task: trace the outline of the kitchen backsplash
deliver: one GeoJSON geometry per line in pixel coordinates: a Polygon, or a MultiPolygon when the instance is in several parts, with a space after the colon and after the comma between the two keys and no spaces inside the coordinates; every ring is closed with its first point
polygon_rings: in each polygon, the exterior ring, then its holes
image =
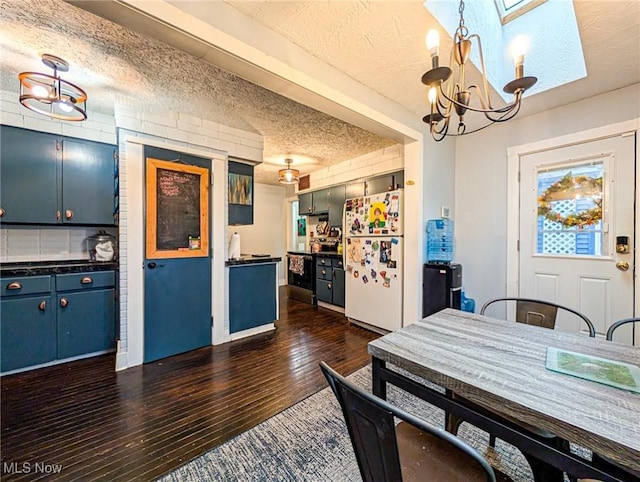
{"type": "Polygon", "coordinates": [[[0,227],[0,263],[32,261],[79,260],[88,259],[86,238],[96,233],[101,229],[117,237],[117,229],[113,228],[63,227],[23,227],[14,226],[10,228],[0,227]]]}

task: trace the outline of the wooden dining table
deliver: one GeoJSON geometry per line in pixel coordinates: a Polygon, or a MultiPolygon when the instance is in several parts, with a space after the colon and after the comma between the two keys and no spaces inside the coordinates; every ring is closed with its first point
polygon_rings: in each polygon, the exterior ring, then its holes
{"type": "Polygon", "coordinates": [[[450,309],[446,309],[368,343],[368,350],[372,357],[374,394],[386,399],[387,382],[395,385],[457,416],[519,448],[529,460],[539,462],[539,467],[532,466],[536,480],[562,480],[562,472],[605,481],[639,480],[612,464],[601,464],[558,447],[551,439],[535,435],[512,420],[517,420],[549,432],[636,471],[640,469],[640,394],[627,390],[551,370],[546,368],[547,347],[551,347],[640,366],[640,349],[578,333],[568,333],[450,309]],[[445,390],[430,387],[420,380],[434,382],[445,390]]]}

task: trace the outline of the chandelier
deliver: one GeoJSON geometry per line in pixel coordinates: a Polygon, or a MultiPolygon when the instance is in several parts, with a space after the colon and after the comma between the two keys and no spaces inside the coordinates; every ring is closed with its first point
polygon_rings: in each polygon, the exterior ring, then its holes
{"type": "Polygon", "coordinates": [[[285,163],[287,164],[287,168],[278,171],[279,177],[278,182],[285,184],[294,184],[299,181],[299,170],[291,168],[292,159],[285,159],[285,163]]]}
{"type": "Polygon", "coordinates": [[[20,88],[20,103],[25,107],[33,111],[56,119],[68,121],[83,121],[87,118],[86,111],[87,93],[79,87],[60,78],[57,72],[68,72],[69,64],[61,58],[48,54],[43,54],[42,61],[45,65],[53,70],[53,75],[34,72],[24,72],[19,74],[20,88]]]}
{"type": "Polygon", "coordinates": [[[519,111],[523,94],[538,81],[536,77],[524,76],[524,46],[522,41],[517,42],[511,47],[515,65],[515,78],[504,86],[503,91],[514,96],[512,102],[502,107],[494,107],[491,101],[480,37],[476,34],[470,35],[464,23],[464,1],[460,0],[459,9],[459,24],[454,35],[454,43],[450,56],[449,67],[439,65],[439,37],[437,31],[429,30],[425,39],[431,56],[432,68],[422,76],[422,83],[428,87],[428,99],[431,107],[430,112],[422,120],[430,126],[430,132],[434,140],[440,141],[446,136],[459,136],[476,132],[498,122],[504,122],[513,118],[519,111]],[[472,39],[477,43],[482,75],[482,85],[465,85],[465,71],[472,47],[472,39]],[[467,111],[483,114],[486,119],[484,125],[467,132],[464,116],[467,111]],[[454,111],[458,118],[458,127],[456,133],[449,133],[449,124],[454,111]],[[473,98],[478,98],[472,105],[473,98]]]}

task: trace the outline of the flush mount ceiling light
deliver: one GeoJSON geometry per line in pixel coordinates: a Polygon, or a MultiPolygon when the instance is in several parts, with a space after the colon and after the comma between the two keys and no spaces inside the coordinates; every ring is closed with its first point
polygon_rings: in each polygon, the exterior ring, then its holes
{"type": "Polygon", "coordinates": [[[291,168],[292,159],[285,159],[285,163],[287,164],[287,168],[278,171],[279,177],[278,182],[285,184],[294,184],[299,181],[299,170],[291,168]]]}
{"type": "Polygon", "coordinates": [[[440,67],[439,62],[439,36],[435,30],[429,30],[426,37],[426,43],[432,58],[432,68],[422,76],[422,81],[428,88],[428,97],[431,108],[430,114],[424,117],[423,121],[429,125],[431,134],[435,141],[440,141],[446,136],[459,136],[483,129],[497,122],[504,122],[513,118],[519,111],[523,94],[538,81],[536,77],[524,76],[524,42],[519,38],[511,48],[515,65],[515,79],[505,85],[503,91],[514,95],[513,101],[502,107],[494,108],[491,102],[480,37],[476,34],[470,35],[464,23],[464,1],[461,0],[459,6],[459,24],[454,35],[454,44],[451,51],[449,67],[440,67]],[[477,44],[482,76],[482,85],[465,85],[465,70],[471,52],[472,40],[477,44]],[[467,111],[482,113],[488,122],[472,131],[467,132],[464,116],[467,111]],[[454,111],[458,118],[458,127],[456,133],[449,133],[449,123],[454,111]]]}
{"type": "Polygon", "coordinates": [[[53,75],[34,72],[24,72],[19,74],[20,88],[20,103],[25,107],[33,111],[56,119],[70,121],[83,121],[87,118],[86,111],[87,93],[79,87],[60,78],[58,73],[69,71],[69,64],[61,58],[48,54],[43,54],[42,61],[45,65],[53,70],[53,75]]]}

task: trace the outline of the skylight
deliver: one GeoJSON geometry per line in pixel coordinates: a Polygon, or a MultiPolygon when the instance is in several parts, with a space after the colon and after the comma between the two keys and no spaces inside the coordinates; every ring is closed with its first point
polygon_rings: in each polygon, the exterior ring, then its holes
{"type": "Polygon", "coordinates": [[[494,0],[503,25],[521,16],[545,2],[547,0],[494,0]]]}
{"type": "MultiPolygon", "coordinates": [[[[496,9],[488,0],[465,0],[465,24],[471,33],[476,33],[481,37],[488,80],[505,102],[510,101],[511,97],[503,92],[502,87],[514,77],[513,61],[509,54],[509,47],[517,37],[523,37],[527,46],[525,54],[525,75],[531,75],[538,78],[538,83],[524,94],[530,96],[574,81],[586,76],[586,70],[573,2],[564,0],[495,0],[496,6],[505,2],[511,5],[516,15],[506,24],[496,9]]],[[[459,12],[452,0],[425,0],[424,6],[452,38],[459,23],[459,12]]],[[[480,64],[477,50],[472,49],[470,60],[478,67],[480,64]]]]}

